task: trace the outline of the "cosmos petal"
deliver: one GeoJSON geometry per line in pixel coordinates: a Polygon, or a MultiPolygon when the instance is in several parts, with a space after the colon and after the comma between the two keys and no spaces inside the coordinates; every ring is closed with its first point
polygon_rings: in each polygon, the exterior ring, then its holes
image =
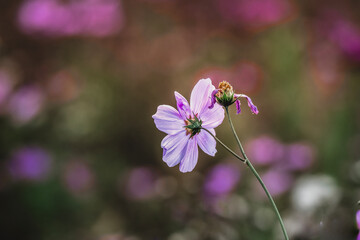
{"type": "Polygon", "coordinates": [[[225,116],[224,114],[224,110],[222,106],[216,103],[212,109],[205,109],[200,118],[203,122],[202,126],[207,129],[214,128],[218,126],[222,123],[225,116]]]}
{"type": "Polygon", "coordinates": [[[211,94],[215,88],[212,84],[211,80],[209,78],[205,79],[201,79],[194,87],[191,94],[190,101],[190,107],[192,111],[200,117],[204,110],[208,110],[208,109],[211,104],[211,94]]]}
{"type": "Polygon", "coordinates": [[[180,163],[180,171],[184,173],[187,172],[191,172],[194,168],[197,163],[198,159],[198,148],[196,138],[193,137],[188,140],[188,143],[186,149],[185,154],[183,158],[180,163]]]}
{"type": "Polygon", "coordinates": [[[183,131],[175,135],[167,135],[163,140],[161,144],[163,148],[163,161],[166,162],[169,167],[171,167],[175,166],[180,163],[180,162],[183,158],[186,152],[186,148],[189,137],[186,135],[186,131],[183,131]]]}
{"type": "MultiPolygon", "coordinates": [[[[195,136],[197,140],[197,142],[200,148],[207,154],[211,156],[215,156],[216,151],[217,153],[216,146],[216,140],[207,132],[203,130],[200,133],[195,136]]],[[[215,130],[213,129],[208,129],[214,136],[215,134],[215,130]]]]}
{"type": "Polygon", "coordinates": [[[187,100],[179,93],[175,91],[175,96],[177,104],[177,108],[183,120],[187,120],[186,119],[191,117],[191,112],[189,104],[187,100]]]}
{"type": "Polygon", "coordinates": [[[171,135],[172,135],[184,130],[184,122],[179,113],[176,109],[168,105],[161,105],[157,107],[157,112],[152,116],[154,120],[156,126],[159,130],[171,135]]]}

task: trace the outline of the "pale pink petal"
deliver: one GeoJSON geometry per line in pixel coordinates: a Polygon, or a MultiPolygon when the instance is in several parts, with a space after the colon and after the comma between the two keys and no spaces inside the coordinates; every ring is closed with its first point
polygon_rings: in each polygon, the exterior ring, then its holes
{"type": "Polygon", "coordinates": [[[185,130],[175,135],[168,135],[162,140],[161,145],[163,148],[163,161],[166,162],[169,167],[172,167],[180,163],[181,159],[183,159],[187,148],[186,148],[189,137],[186,135],[186,131],[185,130]]]}
{"type": "MultiPolygon", "coordinates": [[[[200,148],[207,154],[211,156],[215,156],[216,151],[217,153],[216,146],[216,140],[207,132],[203,130],[199,133],[200,134],[195,135],[197,142],[200,148]]],[[[213,129],[208,129],[214,136],[215,134],[215,130],[213,129]]]]}
{"type": "Polygon", "coordinates": [[[204,111],[199,117],[202,121],[203,122],[202,126],[205,128],[209,129],[210,128],[215,128],[221,124],[224,118],[224,110],[222,106],[218,104],[215,104],[213,108],[204,110],[204,111]]]}
{"type": "Polygon", "coordinates": [[[198,157],[198,148],[196,138],[193,137],[188,140],[188,144],[187,145],[185,154],[183,158],[180,163],[180,171],[184,173],[187,172],[191,172],[194,168],[197,163],[198,157]]]}
{"type": "Polygon", "coordinates": [[[182,119],[187,120],[185,119],[191,118],[191,112],[189,104],[187,100],[179,93],[175,91],[175,96],[177,104],[177,108],[182,118],[182,119]]]}
{"type": "Polygon", "coordinates": [[[152,116],[154,120],[156,126],[159,130],[171,135],[172,135],[184,130],[184,126],[185,124],[178,111],[174,108],[168,105],[161,105],[157,107],[157,112],[152,116]]]}
{"type": "Polygon", "coordinates": [[[194,87],[191,94],[190,101],[190,105],[192,112],[199,115],[197,116],[201,116],[201,115],[204,110],[208,110],[209,106],[211,106],[211,94],[215,88],[212,84],[211,80],[208,78],[206,79],[201,79],[194,87]]]}

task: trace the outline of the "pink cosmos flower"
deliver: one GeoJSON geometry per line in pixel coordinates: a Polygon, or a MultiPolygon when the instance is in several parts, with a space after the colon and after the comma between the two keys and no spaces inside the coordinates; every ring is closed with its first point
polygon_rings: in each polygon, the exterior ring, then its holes
{"type": "Polygon", "coordinates": [[[209,79],[201,79],[195,86],[192,91],[190,99],[190,103],[179,93],[175,91],[175,97],[177,104],[177,110],[169,105],[161,105],[157,108],[157,112],[152,116],[154,120],[156,127],[168,135],[162,140],[161,145],[163,149],[163,160],[170,168],[180,163],[180,172],[189,172],[193,170],[198,160],[198,145],[207,155],[214,156],[216,152],[216,141],[210,134],[201,128],[205,128],[215,135],[214,128],[220,125],[224,118],[224,109],[218,104],[214,105],[212,109],[208,108],[211,104],[211,94],[215,88],[212,84],[211,80],[209,79]]]}

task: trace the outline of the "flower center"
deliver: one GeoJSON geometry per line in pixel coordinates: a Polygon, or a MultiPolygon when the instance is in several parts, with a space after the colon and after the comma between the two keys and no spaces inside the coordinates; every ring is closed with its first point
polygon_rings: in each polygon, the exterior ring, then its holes
{"type": "Polygon", "coordinates": [[[224,106],[228,106],[234,103],[234,94],[233,87],[226,81],[221,81],[218,88],[219,89],[215,96],[216,96],[218,103],[224,106]]]}
{"type": "Polygon", "coordinates": [[[186,134],[187,135],[191,134],[190,137],[191,138],[195,135],[199,133],[201,130],[202,121],[198,119],[198,118],[195,114],[194,117],[195,118],[184,120],[185,124],[186,134]]]}

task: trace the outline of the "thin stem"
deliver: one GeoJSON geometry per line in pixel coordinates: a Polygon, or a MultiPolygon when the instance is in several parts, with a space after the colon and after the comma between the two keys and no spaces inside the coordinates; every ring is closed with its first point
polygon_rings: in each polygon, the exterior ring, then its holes
{"type": "Polygon", "coordinates": [[[272,197],[265,185],[259,174],[257,172],[247,157],[239,139],[237,135],[231,120],[231,118],[227,107],[225,107],[226,112],[228,117],[231,128],[236,139],[240,149],[245,159],[245,161],[244,163],[248,166],[259,182],[266,194],[277,216],[281,226],[284,236],[286,240],[289,240],[282,218],[272,197]]]}
{"type": "Polygon", "coordinates": [[[233,133],[238,145],[239,145],[240,149],[242,154],[245,159],[245,163],[244,161],[245,164],[248,159],[243,148],[241,143],[238,137],[234,127],[231,119],[230,116],[228,109],[228,107],[225,107],[226,113],[228,117],[229,123],[231,127],[233,133]]]}
{"type": "Polygon", "coordinates": [[[238,159],[243,162],[245,162],[245,159],[242,158],[233,151],[228,147],[219,139],[214,135],[207,129],[205,128],[201,128],[207,132],[220,144],[228,151],[234,156],[238,159]]]}

